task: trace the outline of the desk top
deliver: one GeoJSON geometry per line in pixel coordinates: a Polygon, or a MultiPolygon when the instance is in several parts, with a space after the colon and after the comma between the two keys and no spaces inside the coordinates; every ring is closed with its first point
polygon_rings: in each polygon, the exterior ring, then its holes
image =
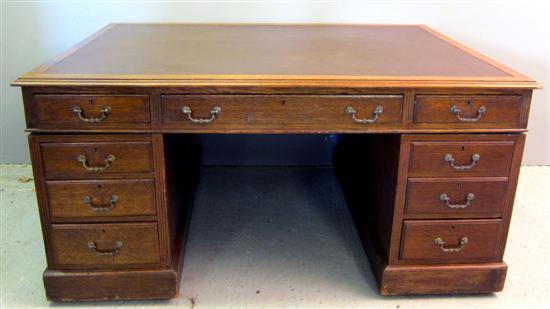
{"type": "Polygon", "coordinates": [[[529,78],[469,49],[423,25],[297,25],[191,24],[110,24],[92,36],[61,55],[25,74],[15,81],[13,85],[104,85],[159,86],[213,85],[355,86],[366,87],[469,87],[502,88],[535,88],[539,85],[529,78]]]}

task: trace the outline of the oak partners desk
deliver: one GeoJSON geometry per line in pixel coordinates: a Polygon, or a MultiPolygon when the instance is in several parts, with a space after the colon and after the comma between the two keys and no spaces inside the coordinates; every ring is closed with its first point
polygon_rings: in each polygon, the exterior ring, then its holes
{"type": "Polygon", "coordinates": [[[13,84],[22,88],[37,195],[48,265],[43,277],[47,296],[50,300],[162,299],[178,296],[186,234],[201,157],[197,134],[224,133],[285,134],[339,134],[333,150],[333,165],[383,295],[493,292],[503,289],[507,268],[503,258],[524,143],[532,90],[539,87],[536,82],[424,26],[286,25],[111,24],[57,58],[21,76],[13,84]]]}

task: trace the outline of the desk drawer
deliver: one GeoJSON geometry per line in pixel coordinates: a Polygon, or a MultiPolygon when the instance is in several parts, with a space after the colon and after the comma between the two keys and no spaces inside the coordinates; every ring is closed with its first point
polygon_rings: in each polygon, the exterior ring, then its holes
{"type": "Polygon", "coordinates": [[[405,216],[415,216],[425,218],[449,217],[462,218],[476,218],[501,217],[505,202],[508,184],[507,178],[489,180],[472,178],[468,179],[457,178],[453,179],[414,178],[408,180],[405,207],[405,216]]]}
{"type": "Polygon", "coordinates": [[[478,262],[493,262],[498,260],[498,254],[497,250],[501,233],[502,222],[499,218],[489,220],[433,220],[429,221],[415,220],[405,220],[403,228],[402,243],[400,254],[401,260],[417,263],[453,263],[478,262]]]}
{"type": "Polygon", "coordinates": [[[522,109],[524,108],[521,95],[417,95],[416,99],[414,117],[414,123],[423,124],[448,124],[459,125],[470,127],[503,127],[524,127],[521,120],[522,109]]]}
{"type": "Polygon", "coordinates": [[[32,114],[30,118],[34,125],[39,127],[43,125],[53,127],[58,127],[62,129],[68,126],[75,128],[90,129],[106,127],[111,127],[122,124],[138,124],[151,123],[149,95],[79,95],[57,94],[39,94],[34,96],[34,106],[31,110],[32,114]]]}
{"type": "Polygon", "coordinates": [[[304,129],[311,129],[316,128],[320,130],[363,129],[374,126],[393,124],[397,126],[401,125],[403,99],[402,95],[322,96],[226,95],[162,95],[162,111],[163,127],[168,128],[202,129],[206,130],[215,128],[240,130],[255,129],[281,129],[287,126],[302,125],[304,129]]]}
{"type": "Polygon", "coordinates": [[[116,173],[125,173],[148,172],[153,171],[152,149],[150,141],[112,141],[90,142],[71,142],[69,137],[66,142],[61,142],[41,143],[40,145],[45,176],[48,179],[68,179],[93,178],[107,174],[112,175],[116,173]]]}
{"type": "Polygon", "coordinates": [[[156,215],[156,209],[154,189],[154,181],[151,179],[144,179],[140,180],[103,180],[81,181],[47,181],[46,184],[50,217],[53,222],[80,219],[82,218],[100,220],[104,218],[139,216],[152,216],[156,215]]]}
{"type": "Polygon", "coordinates": [[[81,224],[51,225],[51,234],[52,254],[56,269],[88,269],[111,268],[137,268],[157,266],[160,262],[157,223],[129,223],[127,224],[81,224]]]}
{"type": "Polygon", "coordinates": [[[409,164],[409,177],[454,177],[477,176],[509,176],[515,143],[513,140],[507,141],[468,141],[468,136],[464,136],[462,141],[416,141],[412,142],[411,154],[409,164]]]}

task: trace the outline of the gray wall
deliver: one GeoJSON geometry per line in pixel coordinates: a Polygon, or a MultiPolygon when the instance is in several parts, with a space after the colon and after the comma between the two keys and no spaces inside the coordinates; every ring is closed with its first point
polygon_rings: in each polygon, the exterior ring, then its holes
{"type": "Polygon", "coordinates": [[[80,41],[108,23],[125,21],[142,22],[269,22],[273,23],[296,22],[341,23],[421,23],[426,24],[491,57],[535,79],[544,85],[545,89],[536,91],[533,97],[524,163],[531,165],[550,165],[550,137],[548,96],[549,76],[548,62],[550,30],[547,1],[490,1],[461,3],[427,2],[412,1],[359,3],[344,2],[340,3],[283,2],[279,3],[222,3],[218,2],[202,3],[160,3],[153,1],[146,3],[118,2],[111,5],[107,2],[95,3],[89,1],[41,2],[2,2],[1,31],[2,39],[0,119],[1,123],[0,163],[25,163],[30,161],[24,129],[24,118],[20,89],[8,86],[19,75],[29,70],[80,41]]]}

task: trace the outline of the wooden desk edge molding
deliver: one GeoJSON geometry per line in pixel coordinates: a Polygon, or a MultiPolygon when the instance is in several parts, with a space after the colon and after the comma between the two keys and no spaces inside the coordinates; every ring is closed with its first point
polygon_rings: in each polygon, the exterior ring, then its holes
{"type": "Polygon", "coordinates": [[[498,292],[503,288],[507,267],[502,260],[509,226],[526,131],[532,90],[541,87],[537,82],[422,25],[110,24],[63,54],[25,74],[12,83],[22,89],[37,196],[48,265],[43,277],[47,297],[53,301],[174,298],[178,295],[187,232],[201,157],[197,134],[268,133],[339,134],[332,163],[383,295],[498,292]]]}

